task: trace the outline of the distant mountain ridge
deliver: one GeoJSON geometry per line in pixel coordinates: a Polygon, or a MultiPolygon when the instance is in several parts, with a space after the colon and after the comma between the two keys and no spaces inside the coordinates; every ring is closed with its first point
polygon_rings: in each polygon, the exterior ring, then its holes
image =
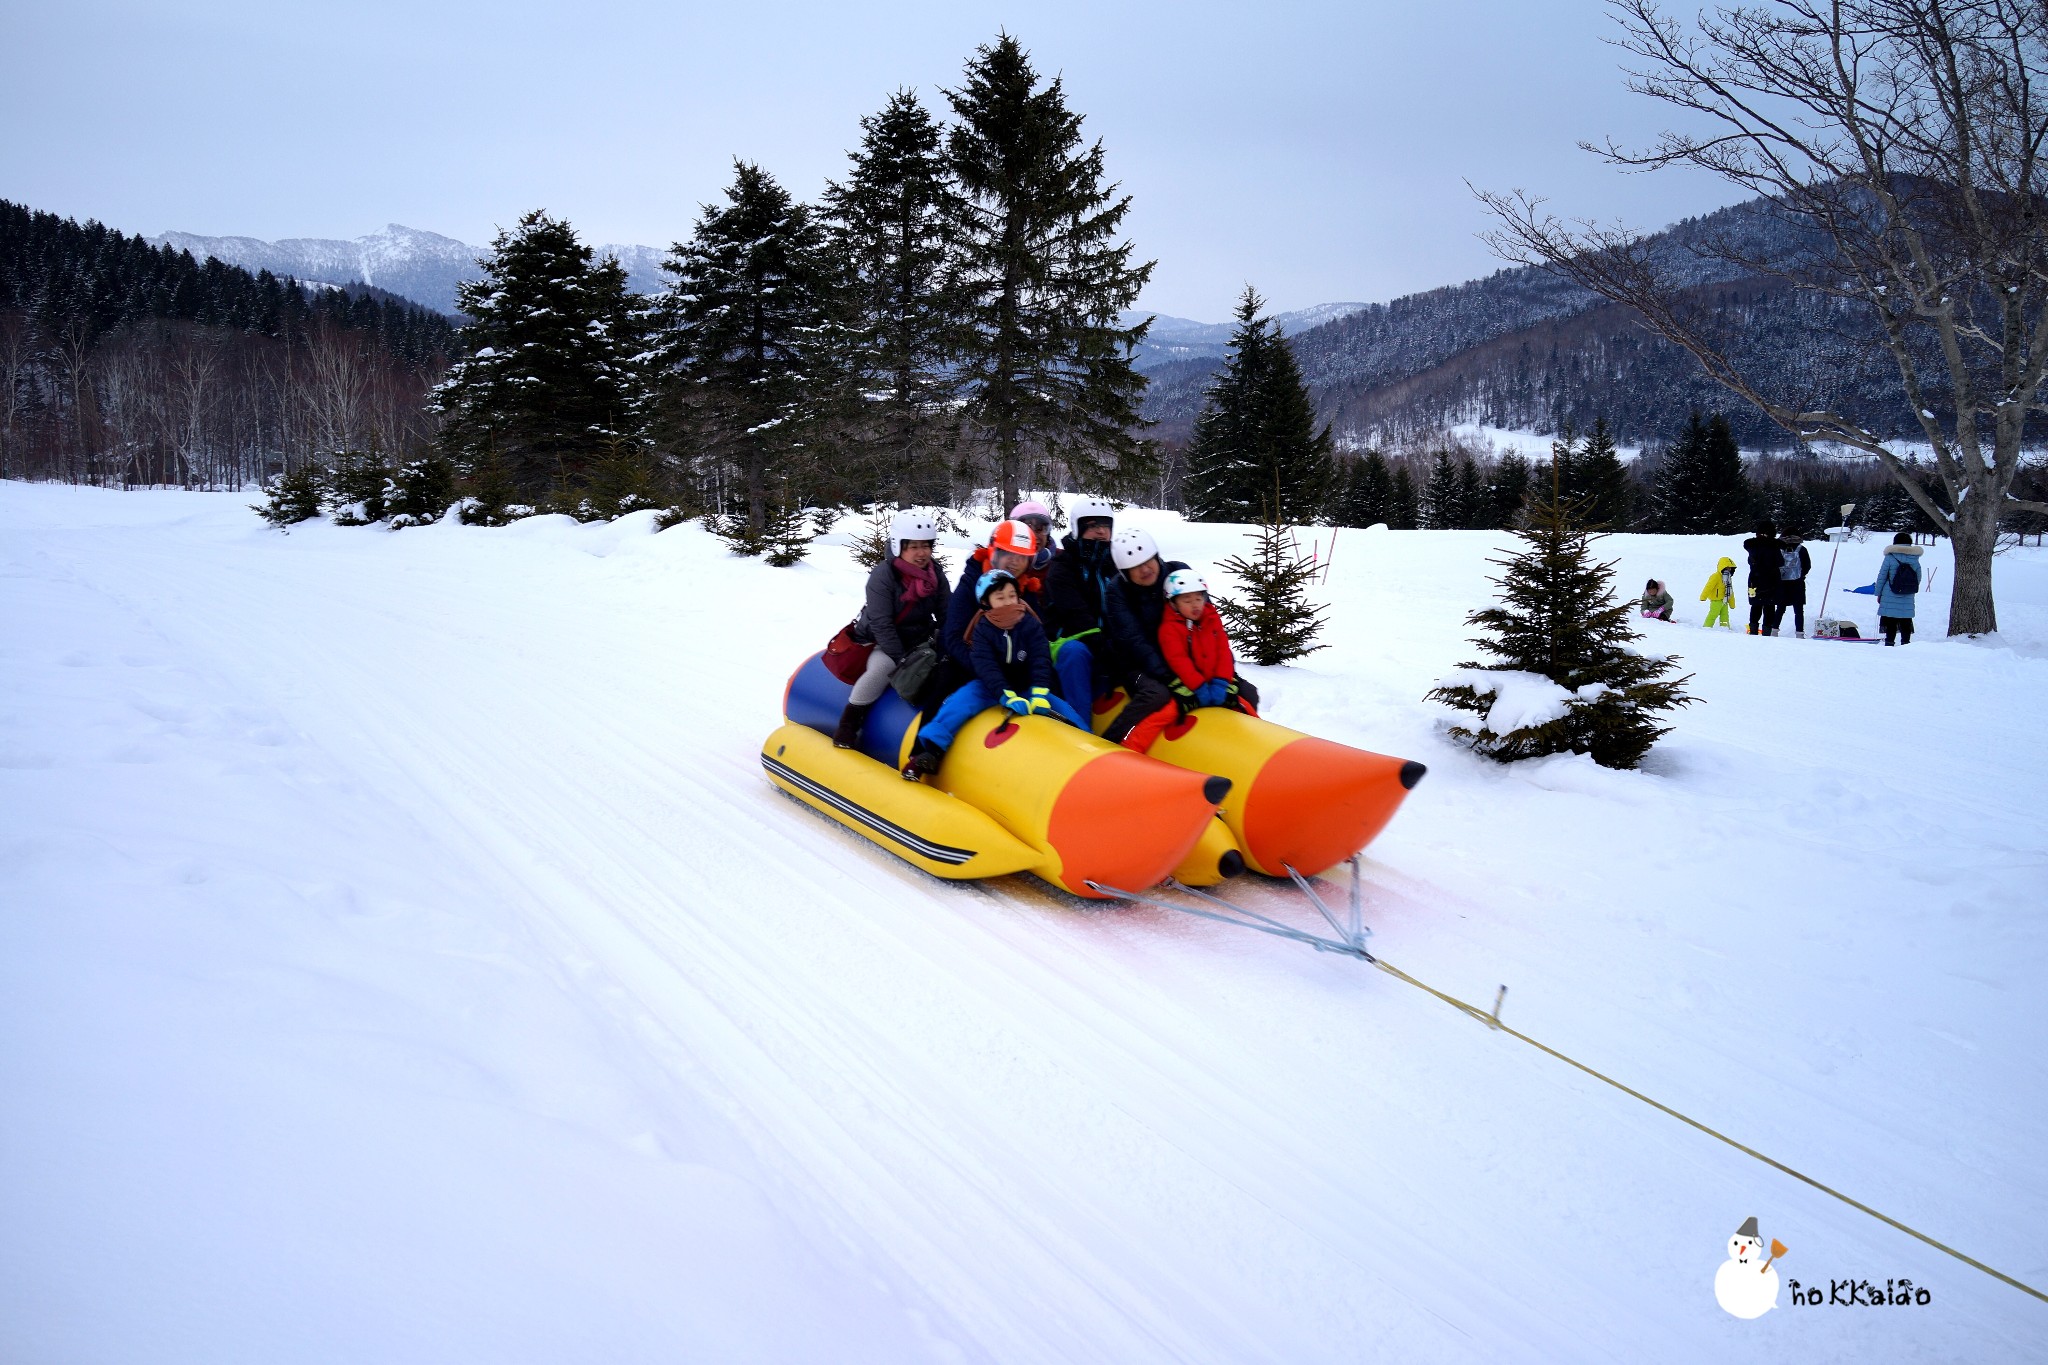
{"type": "MultiPolygon", "coordinates": [[[[1229,340],[1235,328],[1235,323],[1206,323],[1134,308],[1119,315],[1119,323],[1127,327],[1151,317],[1153,324],[1145,341],[1140,344],[1135,361],[1137,369],[1148,371],[1174,361],[1208,358],[1220,359],[1227,353],[1229,340]]],[[[1364,303],[1336,302],[1317,305],[1273,316],[1273,320],[1289,337],[1371,307],[1364,303]]]]}
{"type": "MultiPolygon", "coordinates": [[[[269,241],[237,236],[212,237],[173,231],[149,239],[152,244],[190,251],[201,262],[210,257],[253,271],[268,270],[273,274],[316,283],[372,285],[450,315],[456,314],[456,286],[483,275],[477,261],[489,251],[437,233],[391,224],[381,231],[351,240],[300,238],[269,241]]],[[[614,255],[627,270],[630,288],[649,294],[665,286],[658,266],[666,251],[648,246],[608,244],[593,248],[599,256],[614,255]]]]}

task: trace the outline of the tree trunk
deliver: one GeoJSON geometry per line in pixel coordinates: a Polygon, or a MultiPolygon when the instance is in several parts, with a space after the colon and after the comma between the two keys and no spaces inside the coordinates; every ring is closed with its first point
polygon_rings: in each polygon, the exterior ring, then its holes
{"type": "Polygon", "coordinates": [[[1950,636],[1992,633],[1997,630],[1992,573],[1993,556],[1997,540],[1997,507],[1991,498],[1971,496],[1953,518],[1952,543],[1954,564],[1948,632],[1950,636]]]}

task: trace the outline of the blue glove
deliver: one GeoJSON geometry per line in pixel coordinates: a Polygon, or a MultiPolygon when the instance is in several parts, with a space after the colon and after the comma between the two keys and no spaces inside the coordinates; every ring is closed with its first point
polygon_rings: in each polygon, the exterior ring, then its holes
{"type": "Polygon", "coordinates": [[[1033,687],[1028,704],[1028,712],[1050,714],[1052,710],[1049,688],[1044,687],[1033,687]]]}
{"type": "Polygon", "coordinates": [[[1031,709],[1031,703],[1014,691],[1006,689],[1002,695],[1002,705],[1015,715],[1022,716],[1028,715],[1031,709]]]}
{"type": "Polygon", "coordinates": [[[1228,685],[1224,680],[1213,679],[1195,690],[1196,701],[1203,706],[1220,706],[1226,704],[1229,696],[1228,685]]]}

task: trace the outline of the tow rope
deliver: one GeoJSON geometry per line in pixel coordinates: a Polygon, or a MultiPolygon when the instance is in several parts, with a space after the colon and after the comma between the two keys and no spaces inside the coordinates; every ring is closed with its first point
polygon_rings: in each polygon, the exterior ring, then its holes
{"type": "Polygon", "coordinates": [[[1491,1013],[1428,984],[1369,952],[1366,942],[1371,932],[1362,922],[1360,862],[1355,854],[1350,861],[1352,872],[1348,923],[1340,922],[1307,879],[1290,866],[1285,869],[1339,937],[1334,940],[1299,929],[1206,892],[1169,880],[1166,887],[1200,898],[1217,909],[1198,907],[1089,882],[1090,889],[1117,899],[1168,909],[1305,943],[1324,951],[1355,957],[1449,1005],[1490,1028],[1506,1034],[1747,1155],[2046,1304],[2048,1294],[1957,1249],[1711,1127],[1502,1022],[1499,1015],[1508,987],[1500,986],[1491,1013]]]}

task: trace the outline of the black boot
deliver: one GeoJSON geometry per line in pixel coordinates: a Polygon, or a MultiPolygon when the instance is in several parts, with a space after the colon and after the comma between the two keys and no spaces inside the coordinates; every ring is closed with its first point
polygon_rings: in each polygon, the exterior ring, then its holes
{"type": "Polygon", "coordinates": [[[902,771],[902,775],[906,780],[916,782],[939,771],[944,752],[932,745],[920,741],[902,771]]]}
{"type": "Polygon", "coordinates": [[[854,749],[858,748],[866,716],[871,708],[871,704],[857,704],[849,702],[844,709],[838,722],[833,741],[835,748],[854,749]]]}

